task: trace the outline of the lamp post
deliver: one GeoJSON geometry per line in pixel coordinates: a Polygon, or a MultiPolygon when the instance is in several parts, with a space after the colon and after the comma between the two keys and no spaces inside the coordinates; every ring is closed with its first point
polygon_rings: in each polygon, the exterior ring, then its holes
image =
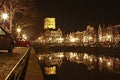
{"type": "Polygon", "coordinates": [[[2,13],[1,17],[2,19],[3,20],[4,20],[3,27],[5,30],[5,20],[7,20],[9,16],[8,15],[7,13],[2,13]]]}
{"type": "Polygon", "coordinates": [[[17,38],[20,38],[21,28],[18,27],[17,30],[17,38]]]}

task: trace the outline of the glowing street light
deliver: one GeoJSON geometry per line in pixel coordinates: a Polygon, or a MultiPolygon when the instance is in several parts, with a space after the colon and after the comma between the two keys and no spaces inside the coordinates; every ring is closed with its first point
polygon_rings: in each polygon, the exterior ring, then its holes
{"type": "Polygon", "coordinates": [[[3,21],[4,19],[3,26],[2,26],[5,30],[5,20],[9,19],[8,18],[8,14],[6,13],[2,13],[1,18],[3,21]]]}
{"type": "Polygon", "coordinates": [[[24,34],[23,33],[22,38],[26,40],[27,38],[28,37],[24,34]]]}
{"type": "Polygon", "coordinates": [[[2,13],[2,15],[1,16],[4,21],[8,19],[8,14],[6,13],[2,13]]]}
{"type": "Polygon", "coordinates": [[[19,28],[18,27],[17,32],[21,32],[21,29],[19,28]]]}
{"type": "Polygon", "coordinates": [[[20,38],[20,36],[21,28],[17,28],[17,33],[18,33],[17,37],[20,38]]]}

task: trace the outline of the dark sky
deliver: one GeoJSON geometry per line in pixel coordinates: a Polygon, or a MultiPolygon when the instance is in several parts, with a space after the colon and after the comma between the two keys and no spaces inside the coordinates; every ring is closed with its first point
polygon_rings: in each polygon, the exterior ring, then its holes
{"type": "Polygon", "coordinates": [[[87,24],[88,25],[91,24],[91,25],[104,24],[112,24],[110,25],[119,24],[120,22],[120,3],[115,1],[120,1],[118,0],[88,0],[84,1],[86,0],[34,0],[36,5],[39,6],[36,8],[38,8],[40,15],[40,24],[43,25],[43,21],[45,17],[55,17],[56,19],[56,26],[61,28],[62,30],[67,31],[75,31],[79,30],[81,31],[85,29],[87,24]]]}

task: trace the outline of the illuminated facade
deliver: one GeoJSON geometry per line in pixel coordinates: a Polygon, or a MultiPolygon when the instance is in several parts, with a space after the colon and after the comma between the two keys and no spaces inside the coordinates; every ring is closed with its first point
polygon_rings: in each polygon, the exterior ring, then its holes
{"type": "Polygon", "coordinates": [[[77,31],[76,33],[75,31],[75,36],[78,40],[76,41],[79,43],[83,43],[83,32],[77,31]]]}
{"type": "Polygon", "coordinates": [[[44,34],[46,40],[44,40],[48,43],[60,43],[60,42],[62,38],[62,32],[60,28],[56,29],[47,29],[44,34]]]}
{"type": "Polygon", "coordinates": [[[98,69],[98,70],[106,72],[106,71],[109,72],[107,71],[118,73],[120,73],[119,66],[120,68],[119,61],[120,63],[120,59],[116,57],[111,57],[100,55],[99,57],[95,55],[86,53],[69,52],[57,52],[59,53],[55,52],[57,53],[47,54],[41,54],[37,56],[37,57],[41,63],[47,64],[45,65],[44,66],[45,70],[45,74],[49,75],[52,74],[56,74],[56,70],[58,70],[55,68],[61,67],[62,64],[65,63],[63,59],[64,59],[72,63],[75,62],[73,63],[81,64],[81,63],[85,65],[86,65],[87,69],[89,70],[93,70],[98,69]]]}
{"type": "Polygon", "coordinates": [[[113,30],[113,36],[114,42],[119,42],[120,40],[120,25],[115,25],[117,26],[114,26],[112,30],[113,30]]]}
{"type": "Polygon", "coordinates": [[[56,28],[55,18],[52,18],[48,17],[44,19],[44,39],[46,43],[62,43],[63,39],[62,36],[62,32],[60,28],[56,28]]]}
{"type": "Polygon", "coordinates": [[[84,31],[83,36],[83,42],[92,43],[96,42],[96,36],[95,32],[94,27],[93,27],[89,25],[88,25],[86,30],[84,31]]]}
{"type": "Polygon", "coordinates": [[[99,24],[98,31],[98,41],[101,42],[103,41],[103,37],[102,32],[103,34],[101,26],[99,24]]]}
{"type": "Polygon", "coordinates": [[[48,17],[44,19],[44,29],[56,29],[55,18],[50,18],[48,17]]]}
{"type": "Polygon", "coordinates": [[[119,36],[120,38],[120,30],[119,32],[120,28],[120,25],[115,25],[117,26],[108,26],[110,27],[101,26],[103,27],[99,26],[98,31],[98,36],[99,42],[119,42],[120,40],[119,36]]]}

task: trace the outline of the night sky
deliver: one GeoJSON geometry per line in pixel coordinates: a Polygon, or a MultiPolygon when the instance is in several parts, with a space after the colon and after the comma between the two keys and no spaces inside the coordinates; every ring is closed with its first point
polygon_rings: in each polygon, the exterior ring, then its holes
{"type": "Polygon", "coordinates": [[[40,22],[41,26],[43,26],[43,22],[45,17],[55,17],[56,19],[56,26],[61,28],[64,31],[69,31],[67,32],[73,31],[77,31],[77,30],[81,31],[85,30],[87,25],[93,25],[104,24],[115,25],[120,23],[120,6],[119,2],[116,2],[120,0],[115,0],[86,0],[88,1],[82,0],[34,0],[35,3],[40,14],[40,22]]]}

